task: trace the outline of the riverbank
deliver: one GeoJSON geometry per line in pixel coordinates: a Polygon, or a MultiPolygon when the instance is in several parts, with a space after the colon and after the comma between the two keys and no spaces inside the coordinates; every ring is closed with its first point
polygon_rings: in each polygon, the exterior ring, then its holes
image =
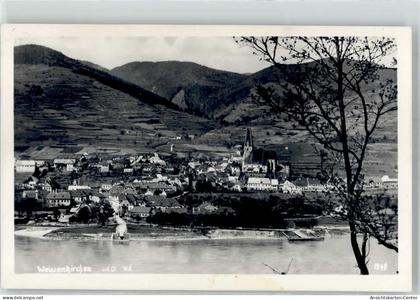
{"type": "Polygon", "coordinates": [[[55,230],[59,228],[53,227],[48,228],[44,227],[28,227],[26,228],[21,228],[17,230],[15,230],[15,234],[16,236],[20,236],[36,238],[42,238],[46,235],[55,230]]]}
{"type": "MultiPolygon", "coordinates": [[[[135,224],[128,224],[128,232],[130,240],[203,240],[210,239],[214,240],[233,239],[277,239],[286,240],[288,235],[284,234],[295,231],[308,230],[306,229],[244,229],[240,228],[236,229],[222,229],[214,228],[210,229],[198,228],[193,229],[189,228],[165,227],[135,224]]],[[[81,225],[61,227],[49,227],[45,226],[16,226],[15,231],[15,235],[35,238],[39,238],[51,240],[111,240],[115,231],[115,225],[108,225],[104,226],[94,225],[81,225]]],[[[318,236],[332,236],[343,235],[348,232],[348,228],[344,226],[320,226],[309,230],[318,236]]]]}

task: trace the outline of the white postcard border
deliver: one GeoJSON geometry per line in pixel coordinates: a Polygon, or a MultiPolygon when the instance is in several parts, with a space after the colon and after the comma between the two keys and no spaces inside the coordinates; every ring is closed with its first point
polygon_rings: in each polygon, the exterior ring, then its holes
{"type": "Polygon", "coordinates": [[[412,65],[411,29],[407,27],[348,27],[316,26],[267,26],[165,25],[44,25],[25,24],[13,25],[9,24],[1,26],[1,287],[12,289],[84,289],[107,290],[175,290],[250,291],[410,291],[412,284],[412,113],[411,71],[412,65]],[[395,37],[397,42],[398,73],[398,171],[399,189],[398,193],[399,205],[399,245],[398,264],[399,274],[391,275],[287,275],[199,274],[65,274],[15,274],[14,269],[14,203],[13,199],[14,175],[14,138],[13,129],[14,125],[13,98],[13,48],[15,39],[26,37],[95,37],[102,36],[125,37],[148,36],[237,36],[240,35],[269,35],[290,36],[303,35],[312,36],[316,35],[331,36],[337,35],[348,36],[358,35],[395,37]]]}

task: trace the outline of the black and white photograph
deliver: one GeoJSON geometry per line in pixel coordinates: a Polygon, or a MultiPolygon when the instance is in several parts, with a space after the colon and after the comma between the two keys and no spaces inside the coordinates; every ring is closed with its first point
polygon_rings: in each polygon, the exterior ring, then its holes
{"type": "Polygon", "coordinates": [[[180,32],[167,27],[153,31],[129,29],[129,34],[113,34],[109,27],[92,29],[93,34],[60,33],[60,28],[44,35],[23,25],[22,35],[11,33],[9,41],[13,72],[7,92],[11,97],[9,116],[10,154],[8,188],[13,196],[6,199],[12,234],[7,237],[13,247],[9,263],[15,275],[90,275],[181,274],[270,275],[280,281],[298,275],[323,275],[353,275],[359,279],[382,276],[391,282],[409,272],[402,258],[410,260],[411,182],[410,114],[402,115],[401,106],[410,113],[411,98],[405,87],[411,83],[406,63],[400,60],[410,46],[405,28],[372,31],[354,30],[301,30],[242,30],[204,29],[204,36],[197,28],[180,32]]]}

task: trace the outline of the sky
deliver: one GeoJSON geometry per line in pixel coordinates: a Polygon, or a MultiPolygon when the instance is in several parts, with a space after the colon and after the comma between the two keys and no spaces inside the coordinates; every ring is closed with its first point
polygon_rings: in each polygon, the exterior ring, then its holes
{"type": "Polygon", "coordinates": [[[217,69],[241,73],[253,73],[269,66],[268,63],[259,60],[257,56],[253,55],[251,49],[246,47],[240,46],[230,37],[221,37],[201,38],[187,37],[183,38],[177,37],[152,37],[114,38],[69,38],[28,39],[17,40],[15,45],[30,44],[36,44],[46,46],[58,51],[72,58],[89,61],[109,69],[134,61],[165,61],[170,60],[185,61],[189,61],[217,69]]]}

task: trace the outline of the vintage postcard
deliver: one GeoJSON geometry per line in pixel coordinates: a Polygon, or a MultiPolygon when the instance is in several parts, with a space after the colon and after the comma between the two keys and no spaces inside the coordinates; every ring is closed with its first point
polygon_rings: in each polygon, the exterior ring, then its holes
{"type": "Polygon", "coordinates": [[[213,26],[123,25],[27,25],[2,25],[1,46],[1,281],[4,288],[33,289],[77,289],[259,291],[409,291],[411,287],[411,163],[411,29],[403,27],[213,26]]]}

